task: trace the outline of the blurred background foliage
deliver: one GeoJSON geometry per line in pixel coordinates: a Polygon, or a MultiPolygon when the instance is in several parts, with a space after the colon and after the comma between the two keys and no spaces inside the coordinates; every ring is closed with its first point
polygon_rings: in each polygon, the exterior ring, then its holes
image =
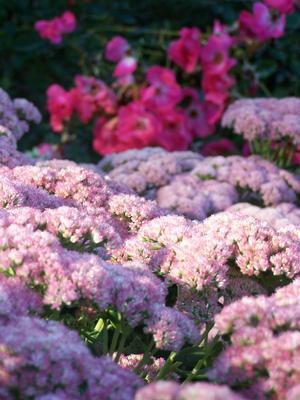
{"type": "MultiPolygon", "coordinates": [[[[113,65],[106,62],[103,58],[103,50],[106,43],[111,37],[117,34],[123,35],[128,39],[139,56],[139,63],[167,65],[166,50],[169,42],[176,37],[179,29],[183,26],[197,26],[204,32],[209,32],[215,19],[219,19],[222,23],[231,24],[236,20],[240,11],[244,9],[250,9],[254,1],[244,0],[163,0],[68,0],[0,0],[0,85],[14,97],[24,97],[34,102],[43,113],[44,121],[41,125],[32,129],[20,143],[21,150],[28,149],[41,142],[59,142],[59,137],[51,132],[46,111],[46,91],[49,84],[57,83],[68,89],[72,85],[74,76],[78,74],[92,75],[109,82],[113,65]],[[36,21],[42,19],[51,19],[67,9],[71,10],[77,15],[78,27],[74,33],[65,36],[61,44],[56,46],[40,38],[33,27],[36,21]]],[[[274,42],[268,42],[264,45],[249,58],[242,48],[240,54],[235,54],[239,59],[239,66],[235,72],[238,83],[235,89],[235,96],[248,95],[249,81],[255,75],[260,82],[257,95],[281,97],[291,95],[300,96],[300,16],[298,11],[288,17],[286,33],[284,37],[274,42]]],[[[90,147],[90,129],[86,125],[84,130],[77,141],[65,147],[65,156],[80,161],[89,161],[96,158],[90,147]]],[[[200,82],[194,82],[195,86],[200,87],[200,82]]]]}

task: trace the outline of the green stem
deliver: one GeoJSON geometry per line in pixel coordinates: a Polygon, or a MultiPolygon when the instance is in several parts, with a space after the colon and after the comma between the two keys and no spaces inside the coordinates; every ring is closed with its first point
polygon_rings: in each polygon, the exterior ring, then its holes
{"type": "Polygon", "coordinates": [[[103,318],[100,317],[94,329],[94,331],[96,331],[100,333],[104,328],[105,327],[105,323],[103,319],[103,318]]]}
{"type": "Polygon", "coordinates": [[[186,378],[183,383],[187,383],[191,381],[197,374],[203,365],[205,361],[205,359],[203,358],[199,360],[196,365],[186,378]]]}
{"type": "Polygon", "coordinates": [[[117,327],[114,331],[114,332],[110,348],[109,353],[112,356],[116,349],[118,340],[119,338],[120,332],[118,328],[117,327]]]}
{"type": "Polygon", "coordinates": [[[148,363],[150,358],[150,354],[154,354],[151,352],[153,351],[154,343],[153,339],[152,339],[149,344],[147,348],[146,348],[144,352],[143,357],[135,368],[134,367],[134,372],[139,375],[141,371],[142,367],[148,363]]]}
{"type": "Polygon", "coordinates": [[[128,336],[128,335],[126,332],[122,334],[121,339],[119,344],[118,349],[116,356],[114,360],[116,363],[118,362],[121,355],[122,354],[123,354],[126,341],[126,340],[128,336]]]}
{"type": "Polygon", "coordinates": [[[108,330],[106,324],[104,325],[104,329],[103,346],[103,351],[104,355],[108,353],[108,330]]]}
{"type": "Polygon", "coordinates": [[[170,367],[174,361],[175,358],[177,354],[174,350],[173,352],[171,352],[163,367],[161,369],[157,375],[156,380],[160,380],[165,378],[165,376],[169,373],[170,367]]]}

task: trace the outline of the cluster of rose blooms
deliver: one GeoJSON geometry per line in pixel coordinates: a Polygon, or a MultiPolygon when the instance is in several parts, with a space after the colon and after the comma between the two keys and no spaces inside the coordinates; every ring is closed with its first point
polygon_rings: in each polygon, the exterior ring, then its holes
{"type": "Polygon", "coordinates": [[[56,44],[61,43],[63,35],[73,32],[76,28],[77,23],[75,15],[70,11],[65,11],[62,15],[55,18],[51,20],[40,20],[36,22],[34,27],[39,34],[42,38],[50,40],[51,43],[56,44]]]}
{"type": "MultiPolygon", "coordinates": [[[[170,151],[187,149],[195,137],[205,138],[214,132],[215,126],[222,116],[230,97],[230,90],[236,82],[230,72],[237,62],[232,56],[235,47],[246,44],[261,43],[269,39],[282,37],[284,33],[286,16],[294,11],[294,0],[265,0],[254,4],[251,12],[243,10],[240,14],[236,31],[222,25],[219,21],[215,21],[212,33],[207,35],[195,27],[180,29],[179,39],[172,41],[169,45],[167,53],[168,59],[184,71],[181,75],[198,77],[201,82],[201,91],[180,82],[173,69],[155,65],[149,67],[146,72],[140,70],[139,63],[134,51],[126,39],[120,36],[113,37],[106,46],[105,58],[116,65],[113,72],[114,82],[111,88],[101,80],[91,76],[75,76],[75,86],[68,91],[57,84],[50,85],[47,92],[49,113],[53,131],[66,134],[73,129],[70,125],[76,115],[82,124],[93,123],[93,148],[100,154],[108,154],[134,148],[140,149],[149,146],[160,146],[170,151]]],[[[40,35],[54,43],[60,43],[62,33],[75,29],[75,16],[69,11],[51,21],[38,21],[35,26],[40,35]]]]}
{"type": "MultiPolygon", "coordinates": [[[[34,161],[17,151],[16,142],[22,120],[16,121],[12,130],[1,126],[0,150],[0,397],[4,399],[112,399],[137,400],[209,398],[235,400],[256,399],[294,400],[299,397],[299,376],[300,337],[298,317],[300,258],[300,212],[297,206],[297,196],[300,191],[300,178],[256,157],[245,159],[238,157],[203,157],[191,152],[167,152],[161,149],[133,150],[107,157],[98,165],[79,165],[68,160],[34,161]],[[182,385],[182,370],[172,369],[171,357],[201,345],[207,326],[216,322],[207,339],[208,343],[218,340],[223,350],[214,356],[213,363],[200,371],[209,382],[187,383],[198,378],[198,366],[185,373],[186,383],[182,385]],[[203,196],[214,205],[208,213],[204,200],[195,203],[197,219],[192,220],[180,214],[193,214],[176,210],[177,204],[160,207],[154,199],[164,202],[161,190],[173,191],[179,204],[181,196],[176,190],[176,182],[181,180],[186,189],[181,201],[191,200],[190,191],[203,196]],[[238,201],[246,200],[251,203],[270,206],[263,208],[238,201]],[[170,302],[170,292],[176,286],[176,297],[170,302]],[[232,200],[217,200],[222,194],[232,200]]],[[[30,103],[25,103],[29,109],[34,109],[30,103]]]]}

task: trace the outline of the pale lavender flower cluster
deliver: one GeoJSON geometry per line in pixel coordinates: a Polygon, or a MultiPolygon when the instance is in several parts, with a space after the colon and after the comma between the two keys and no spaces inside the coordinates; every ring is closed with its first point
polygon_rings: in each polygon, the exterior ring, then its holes
{"type": "Polygon", "coordinates": [[[294,144],[300,144],[300,99],[291,97],[280,99],[272,98],[264,99],[262,98],[237,100],[229,106],[223,115],[222,122],[222,127],[232,128],[236,134],[242,135],[245,139],[251,142],[258,139],[277,141],[286,138],[292,140],[294,144]]]}
{"type": "Polygon", "coordinates": [[[166,216],[157,218],[143,224],[137,234],[126,239],[122,247],[113,251],[113,257],[118,262],[129,262],[142,263],[159,276],[163,277],[168,285],[177,284],[180,288],[177,301],[177,309],[194,318],[200,320],[210,319],[215,312],[222,306],[244,295],[265,293],[280,284],[282,279],[291,279],[300,273],[300,245],[298,232],[296,228],[285,230],[277,229],[263,221],[250,216],[229,212],[223,212],[207,218],[203,223],[193,222],[179,216],[166,216]],[[269,274],[273,277],[270,287],[263,277],[269,274]]]}
{"type": "Polygon", "coordinates": [[[135,400],[190,400],[194,399],[201,400],[246,400],[244,397],[234,392],[228,387],[224,385],[218,385],[210,383],[200,383],[188,384],[181,386],[175,382],[169,381],[160,381],[148,385],[138,390],[135,397],[135,400]]]}
{"type": "Polygon", "coordinates": [[[266,206],[276,205],[285,202],[293,203],[297,201],[297,197],[300,192],[300,179],[295,175],[277,167],[272,163],[257,156],[253,156],[246,158],[239,156],[230,156],[228,157],[219,156],[215,157],[208,157],[198,163],[191,173],[197,176],[202,180],[213,179],[219,182],[226,182],[234,186],[239,193],[239,201],[247,201],[255,204],[259,203],[266,206]]]}
{"type": "Polygon", "coordinates": [[[111,307],[120,312],[132,327],[143,323],[145,332],[152,334],[158,348],[178,349],[186,342],[196,342],[199,336],[194,323],[178,311],[165,306],[167,291],[164,283],[141,265],[114,265],[103,260],[109,260],[111,251],[120,247],[124,239],[130,235],[130,231],[136,231],[144,222],[166,213],[154,203],[125,192],[121,186],[118,195],[118,185],[112,184],[92,169],[77,165],[72,162],[55,160],[31,165],[18,166],[11,169],[3,167],[1,171],[3,178],[0,183],[3,187],[1,206],[8,211],[2,211],[0,218],[1,242],[0,261],[3,272],[7,275],[17,275],[26,284],[43,293],[43,303],[57,309],[65,304],[70,305],[75,301],[87,300],[103,311],[111,307]],[[156,322],[162,312],[172,324],[161,326],[156,322]],[[171,332],[174,328],[177,332],[175,340],[171,332]],[[94,252],[98,256],[87,253],[94,252]]]}
{"type": "Polygon", "coordinates": [[[235,188],[230,184],[226,182],[220,182],[213,180],[207,180],[203,181],[194,175],[190,174],[182,174],[173,178],[170,184],[160,188],[157,190],[156,199],[160,206],[173,210],[190,218],[201,220],[205,219],[207,216],[226,209],[238,201],[238,194],[235,188]]]}
{"type": "Polygon", "coordinates": [[[300,209],[295,205],[291,203],[282,203],[274,207],[269,207],[261,208],[248,203],[238,203],[228,208],[226,211],[254,217],[260,220],[265,221],[269,224],[276,229],[284,228],[284,229],[296,227],[300,227],[300,209]]]}
{"type": "Polygon", "coordinates": [[[201,220],[214,213],[225,210],[232,205],[238,202],[248,202],[268,206],[278,205],[283,202],[296,203],[300,192],[300,179],[295,175],[277,167],[270,162],[262,159],[257,156],[246,158],[239,156],[224,157],[220,156],[202,158],[191,152],[183,152],[180,158],[177,153],[169,153],[163,150],[151,149],[126,151],[117,156],[109,156],[101,161],[102,172],[105,172],[105,167],[110,163],[109,177],[121,183],[125,183],[138,193],[148,199],[155,199],[160,206],[191,218],[201,220]],[[147,154],[150,159],[145,159],[147,154]]]}
{"type": "Polygon", "coordinates": [[[95,399],[131,400],[137,388],[142,385],[141,381],[132,373],[118,366],[108,357],[95,358],[91,354],[78,335],[61,324],[53,321],[46,321],[32,317],[23,316],[13,319],[1,326],[0,339],[0,399],[16,399],[47,398],[48,395],[58,399],[90,400],[95,399]]]}
{"type": "Polygon", "coordinates": [[[12,168],[18,165],[30,164],[31,163],[30,159],[21,153],[17,151],[16,146],[16,140],[12,133],[8,129],[1,125],[0,126],[0,168],[6,166],[12,168]]]}
{"type": "Polygon", "coordinates": [[[202,159],[202,156],[196,153],[184,151],[178,152],[168,152],[160,148],[145,148],[141,150],[131,150],[120,153],[107,156],[102,159],[98,165],[104,173],[108,173],[111,178],[118,182],[124,183],[138,193],[143,195],[147,198],[154,200],[156,189],[169,183],[173,177],[184,172],[190,171],[196,165],[197,161],[202,159]]]}
{"type": "Polygon", "coordinates": [[[299,359],[300,355],[300,281],[298,277],[293,283],[280,289],[270,297],[260,296],[256,298],[246,297],[224,308],[222,312],[215,318],[217,329],[226,339],[230,338],[230,342],[217,359],[209,375],[212,379],[232,385],[239,385],[250,398],[264,399],[269,396],[273,399],[285,399],[299,392],[298,384],[300,377],[299,359]],[[297,387],[292,390],[293,386],[297,387]]]}
{"type": "Polygon", "coordinates": [[[23,282],[19,278],[14,278],[8,279],[1,275],[0,276],[0,318],[7,317],[13,315],[17,316],[26,315],[29,311],[35,312],[40,309],[42,304],[41,297],[39,294],[34,292],[25,286],[23,282]]]}
{"type": "Polygon", "coordinates": [[[168,214],[168,211],[162,209],[158,207],[156,202],[137,197],[136,195],[117,194],[110,197],[108,201],[109,212],[125,223],[126,227],[131,231],[137,231],[141,227],[143,223],[160,216],[168,214]]]}
{"type": "Polygon", "coordinates": [[[4,90],[0,88],[0,124],[12,132],[16,139],[20,138],[29,130],[29,126],[28,122],[40,123],[41,119],[41,115],[37,108],[31,103],[25,99],[16,99],[12,100],[9,96],[4,90]]]}

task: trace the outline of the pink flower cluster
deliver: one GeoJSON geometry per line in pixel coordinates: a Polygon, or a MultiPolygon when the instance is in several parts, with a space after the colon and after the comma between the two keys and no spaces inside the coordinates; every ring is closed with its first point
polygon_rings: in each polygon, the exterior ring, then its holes
{"type": "Polygon", "coordinates": [[[145,332],[153,335],[157,348],[178,349],[183,346],[186,341],[194,343],[198,340],[198,333],[194,323],[178,311],[165,306],[167,292],[165,284],[148,271],[141,265],[114,265],[103,260],[109,261],[111,252],[122,245],[125,238],[129,236],[131,231],[137,231],[144,222],[165,214],[154,202],[144,200],[134,195],[127,189],[108,180],[96,172],[97,168],[79,166],[71,161],[54,160],[38,162],[34,165],[23,165],[10,168],[4,166],[0,168],[1,182],[1,205],[4,209],[0,215],[1,244],[0,261],[2,272],[9,276],[16,276],[25,284],[42,293],[43,303],[57,309],[64,305],[70,305],[74,302],[84,300],[96,305],[102,312],[112,307],[122,314],[133,328],[137,325],[143,323],[145,332]],[[162,313],[167,324],[159,325],[162,313]]]}
{"type": "Polygon", "coordinates": [[[282,279],[291,279],[300,273],[299,259],[300,255],[299,235],[294,225],[287,230],[276,229],[264,222],[251,217],[230,212],[225,212],[213,216],[207,219],[202,223],[191,222],[183,217],[175,216],[168,216],[157,218],[143,225],[135,236],[126,239],[123,246],[113,252],[114,259],[118,262],[132,262],[147,265],[149,269],[165,279],[168,285],[176,284],[180,288],[177,305],[178,309],[182,311],[199,322],[209,320],[223,304],[247,294],[265,293],[266,290],[272,290],[281,283],[282,279]],[[264,278],[268,274],[273,278],[269,284],[264,278]]]}
{"type": "Polygon", "coordinates": [[[282,203],[275,207],[270,207],[262,208],[252,205],[248,203],[238,203],[229,208],[225,211],[256,217],[255,218],[260,220],[265,221],[276,229],[280,229],[281,228],[286,229],[296,227],[298,228],[300,224],[300,209],[296,205],[289,203],[282,203]]]}
{"type": "Polygon", "coordinates": [[[122,183],[123,182],[139,194],[143,195],[147,198],[155,198],[156,189],[170,183],[173,177],[182,173],[192,170],[202,158],[199,154],[191,152],[168,152],[159,148],[145,148],[141,150],[130,150],[116,154],[112,154],[103,158],[98,165],[102,171],[110,176],[112,180],[122,183]]]}
{"type": "Polygon", "coordinates": [[[252,142],[256,140],[280,141],[284,139],[288,139],[296,145],[300,143],[300,99],[291,97],[282,99],[271,98],[265,99],[247,99],[239,100],[230,105],[224,114],[222,120],[222,126],[232,128],[235,133],[243,136],[247,141],[252,142]]]}
{"type": "Polygon", "coordinates": [[[213,379],[232,385],[239,385],[242,391],[251,398],[263,399],[269,396],[273,399],[297,398],[295,394],[300,392],[298,386],[300,374],[298,363],[300,352],[299,313],[299,278],[292,283],[280,289],[270,297],[260,296],[256,298],[246,297],[224,308],[222,312],[216,316],[216,328],[231,341],[217,359],[209,375],[213,379]]]}
{"type": "Polygon", "coordinates": [[[180,39],[171,43],[168,52],[169,58],[189,73],[193,73],[199,60],[203,69],[202,83],[205,101],[201,101],[196,90],[190,87],[181,87],[177,81],[176,75],[171,69],[153,65],[146,71],[145,84],[138,86],[133,75],[137,67],[137,61],[133,56],[129,43],[122,37],[116,36],[107,45],[105,55],[109,61],[118,63],[113,74],[118,80],[115,85],[123,89],[117,93],[105,85],[105,83],[93,77],[78,76],[75,80],[76,87],[67,92],[57,84],[49,86],[47,94],[52,130],[62,133],[75,111],[82,123],[86,124],[94,117],[95,121],[93,147],[99,154],[108,154],[134,148],[143,148],[149,146],[160,146],[168,150],[185,150],[195,137],[206,137],[212,133],[224,110],[225,104],[229,96],[229,90],[235,81],[228,73],[236,61],[229,57],[229,50],[234,42],[221,24],[216,21],[212,35],[203,47],[200,42],[200,31],[196,28],[183,28],[180,32],[180,39]],[[125,104],[121,97],[124,93],[133,99],[125,104]]]}
{"type": "Polygon", "coordinates": [[[115,62],[117,63],[113,73],[114,77],[118,78],[119,85],[128,84],[134,81],[133,74],[137,68],[137,60],[131,54],[131,49],[129,43],[123,37],[119,36],[115,36],[108,42],[106,47],[105,56],[108,61],[115,62]]]}
{"type": "Polygon", "coordinates": [[[256,203],[260,203],[266,206],[279,204],[283,202],[288,202],[292,203],[296,202],[300,189],[300,181],[298,176],[277,167],[272,163],[257,156],[253,156],[246,158],[240,156],[220,157],[208,157],[198,162],[198,165],[190,172],[203,180],[212,179],[222,182],[226,182],[231,184],[238,190],[240,201],[248,201],[256,203]]]}
{"type": "Polygon", "coordinates": [[[57,45],[57,44],[61,43],[63,35],[73,32],[76,28],[77,23],[75,15],[70,11],[65,11],[62,15],[54,18],[50,20],[40,20],[36,22],[34,26],[36,31],[37,31],[41,38],[49,40],[53,44],[57,45]]]}
{"type": "Polygon", "coordinates": [[[68,329],[59,323],[26,316],[20,316],[4,322],[1,328],[0,339],[0,351],[1,355],[0,372],[0,396],[4,399],[23,398],[54,399],[93,399],[98,398],[132,400],[136,389],[143,384],[134,374],[119,367],[107,357],[95,358],[91,354],[80,338],[78,334],[68,329]]]}
{"type": "Polygon", "coordinates": [[[108,173],[111,178],[119,182],[124,182],[138,193],[149,199],[155,199],[160,206],[185,215],[190,218],[202,220],[207,216],[226,209],[235,203],[245,201],[263,205],[277,205],[284,202],[296,203],[300,189],[300,181],[297,176],[278,168],[271,163],[256,156],[245,158],[240,156],[220,157],[209,157],[203,158],[195,153],[189,152],[168,153],[163,150],[155,149],[144,149],[139,151],[133,150],[116,155],[105,156],[98,165],[104,173],[108,173]]]}
{"type": "MultiPolygon", "coordinates": [[[[300,212],[296,205],[300,182],[297,176],[255,156],[244,158],[238,156],[205,158],[193,152],[169,152],[155,148],[129,151],[105,157],[98,165],[81,165],[65,160],[35,161],[24,158],[16,149],[16,136],[3,126],[0,137],[0,398],[75,399],[139,400],[144,399],[252,399],[296,400],[299,394],[300,318],[300,212]],[[182,350],[184,354],[198,345],[200,354],[212,351],[212,342],[205,335],[205,323],[216,324],[210,335],[217,341],[220,334],[222,351],[204,362],[206,379],[223,384],[201,383],[179,385],[176,380],[185,369],[172,370],[171,355],[182,350]],[[133,372],[138,370],[147,383],[163,377],[174,381],[159,381],[141,388],[142,382],[133,372]],[[85,334],[86,341],[97,355],[92,354],[76,332],[64,326],[61,322],[85,334]],[[240,202],[244,200],[273,207],[263,208],[240,202]],[[105,352],[106,341],[112,346],[105,352]],[[178,214],[188,215],[197,221],[178,214]],[[102,357],[108,352],[112,357],[102,357]]],[[[91,105],[98,101],[91,92],[91,105]]],[[[163,109],[163,103],[150,105],[163,109]]],[[[292,111],[296,102],[288,103],[292,111]]]]}
{"type": "Polygon", "coordinates": [[[175,382],[169,381],[160,381],[146,386],[138,390],[135,397],[135,400],[187,400],[195,399],[200,400],[246,400],[244,397],[234,392],[228,387],[224,385],[219,385],[208,383],[202,383],[188,384],[181,386],[175,382]]]}
{"type": "MultiPolygon", "coordinates": [[[[228,27],[216,20],[209,34],[202,32],[196,27],[183,27],[179,32],[179,38],[170,42],[167,49],[167,56],[171,63],[171,69],[160,65],[150,65],[145,68],[143,63],[138,62],[137,54],[125,38],[118,35],[109,39],[104,52],[104,59],[115,64],[112,74],[114,80],[111,87],[93,76],[75,76],[75,86],[67,91],[58,84],[51,85],[47,91],[48,104],[51,126],[54,131],[67,137],[70,122],[76,114],[82,124],[93,123],[93,149],[102,155],[133,149],[142,149],[148,146],[159,146],[170,151],[187,150],[195,138],[205,138],[213,133],[224,112],[231,96],[231,91],[236,82],[231,73],[239,57],[234,57],[241,52],[239,47],[244,46],[251,52],[267,40],[280,38],[284,35],[286,15],[294,11],[294,0],[264,0],[253,4],[252,12],[243,9],[237,22],[228,27]],[[191,86],[191,81],[197,79],[201,83],[199,90],[191,86]],[[174,64],[184,70],[176,74],[172,68],[174,64]]],[[[62,34],[73,31],[76,26],[76,18],[69,10],[61,16],[49,21],[39,21],[34,25],[42,37],[47,38],[55,44],[60,43],[62,34]]],[[[277,129],[287,135],[297,135],[298,124],[297,117],[288,115],[283,122],[278,119],[282,126],[277,129]]],[[[256,129],[250,121],[254,118],[249,117],[240,124],[250,125],[250,129],[256,129]]]]}
{"type": "MultiPolygon", "coordinates": [[[[142,374],[148,383],[154,381],[160,369],[165,365],[165,361],[163,357],[157,358],[151,356],[147,364],[146,364],[141,367],[142,371],[142,374]]],[[[118,364],[122,367],[132,371],[137,368],[143,359],[144,354],[132,354],[128,355],[121,355],[118,364]]]]}
{"type": "Polygon", "coordinates": [[[81,122],[85,124],[89,122],[95,114],[102,112],[109,114],[113,114],[116,110],[116,97],[112,90],[102,81],[92,77],[76,76],[75,79],[75,87],[68,91],[66,91],[60,86],[56,84],[51,85],[47,90],[48,104],[48,109],[51,118],[50,120],[52,129],[56,132],[61,132],[64,128],[64,124],[68,123],[75,112],[77,114],[81,122]]]}
{"type": "Polygon", "coordinates": [[[254,2],[252,9],[252,13],[243,10],[240,14],[239,21],[241,31],[241,35],[249,39],[255,39],[262,42],[272,38],[280,38],[284,34],[286,19],[286,14],[294,12],[294,0],[263,0],[263,2],[254,2]]]}

